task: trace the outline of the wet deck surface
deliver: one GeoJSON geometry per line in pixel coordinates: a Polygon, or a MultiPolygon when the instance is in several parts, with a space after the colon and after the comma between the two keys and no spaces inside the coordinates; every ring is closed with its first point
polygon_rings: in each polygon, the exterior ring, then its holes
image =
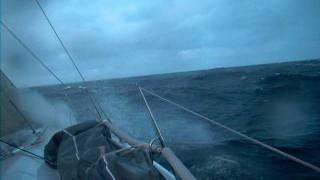
{"type": "MultiPolygon", "coordinates": [[[[4,160],[0,161],[1,175],[1,180],[60,180],[59,175],[57,171],[46,164],[44,161],[29,155],[25,153],[20,151],[14,155],[4,160]]],[[[25,149],[39,155],[43,156],[43,150],[45,145],[52,133],[48,132],[44,136],[44,140],[42,143],[34,145],[25,149]]]]}

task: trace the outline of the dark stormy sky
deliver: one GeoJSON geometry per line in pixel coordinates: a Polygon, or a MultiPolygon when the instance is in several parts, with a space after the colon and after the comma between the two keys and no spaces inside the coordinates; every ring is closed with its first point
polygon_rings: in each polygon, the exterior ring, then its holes
{"type": "MultiPolygon", "coordinates": [[[[244,0],[240,1],[230,0],[138,0],[117,1],[103,0],[39,0],[43,6],[58,32],[87,80],[113,78],[151,74],[206,69],[218,67],[235,66],[317,58],[320,57],[320,0],[244,0]]],[[[1,0],[1,19],[65,82],[80,81],[79,77],[40,11],[34,0],[1,0]]],[[[55,79],[43,68],[9,35],[5,29],[1,26],[1,69],[14,81],[17,86],[31,86],[58,83],[55,79]]]]}

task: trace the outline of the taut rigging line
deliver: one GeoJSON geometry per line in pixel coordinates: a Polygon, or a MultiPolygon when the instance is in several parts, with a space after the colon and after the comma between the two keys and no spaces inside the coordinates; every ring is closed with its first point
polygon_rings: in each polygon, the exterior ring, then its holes
{"type": "MultiPolygon", "coordinates": [[[[47,14],[41,4],[38,0],[35,0],[35,1],[45,18],[48,23],[53,31],[59,42],[70,60],[74,67],[78,73],[83,83],[85,83],[88,88],[88,84],[80,70],[76,64],[70,53],[64,44],[61,38],[54,27],[51,21],[47,15],[47,14]]],[[[88,90],[89,89],[85,89],[89,96],[89,97],[93,104],[99,117],[100,121],[102,121],[102,115],[101,115],[99,110],[97,109],[100,109],[105,117],[106,117],[106,115],[103,110],[99,103],[95,103],[95,101],[93,97],[88,90]]],[[[109,119],[108,117],[107,119],[109,119]]]]}
{"type": "Polygon", "coordinates": [[[227,126],[207,117],[196,112],[170,100],[163,97],[155,93],[141,87],[140,88],[140,89],[158,98],[163,101],[168,103],[181,109],[194,115],[203,119],[212,124],[224,129],[245,139],[251,142],[269,150],[284,157],[293,161],[297,163],[320,173],[320,168],[312,164],[307,162],[287,153],[267,144],[264,143],[256,139],[246,135],[234,129],[227,126]]]}
{"type": "MultiPolygon", "coordinates": [[[[0,21],[1,24],[17,42],[28,51],[33,58],[43,67],[58,81],[61,85],[65,85],[65,84],[50,68],[34,53],[18,36],[2,21],[0,21]]],[[[95,109],[99,116],[99,117],[101,121],[101,116],[99,111],[96,106],[92,98],[89,94],[89,96],[93,104],[95,109]]],[[[101,110],[103,113],[105,112],[101,109],[101,110]]],[[[87,90],[87,93],[90,93],[88,92],[87,90]]]]}
{"type": "Polygon", "coordinates": [[[57,81],[63,85],[64,85],[63,81],[44,63],[43,62],[27,45],[8,27],[2,20],[0,22],[2,26],[6,29],[13,38],[25,48],[36,61],[40,63],[40,65],[42,65],[57,81]]]}

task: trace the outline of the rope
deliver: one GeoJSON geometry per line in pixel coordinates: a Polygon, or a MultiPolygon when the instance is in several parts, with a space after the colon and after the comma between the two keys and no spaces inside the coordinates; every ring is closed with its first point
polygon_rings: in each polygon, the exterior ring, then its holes
{"type": "MultiPolygon", "coordinates": [[[[58,40],[64,50],[71,62],[74,67],[78,73],[82,81],[83,82],[88,86],[87,82],[84,77],[80,70],[76,64],[73,58],[68,50],[62,40],[48,16],[41,4],[38,0],[35,0],[36,3],[40,9],[46,20],[50,26],[58,40]]],[[[103,113],[106,118],[106,115],[98,102],[97,104],[94,99],[91,94],[90,94],[88,90],[85,91],[88,93],[90,99],[93,104],[96,111],[99,117],[100,121],[103,119],[101,114],[99,110],[100,109],[103,113]]]]}
{"type": "Polygon", "coordinates": [[[76,140],[76,137],[67,131],[68,130],[63,129],[63,133],[64,132],[71,137],[72,137],[73,143],[74,143],[75,151],[76,151],[75,155],[78,161],[79,160],[80,160],[78,148],[76,140]]]}
{"type": "Polygon", "coordinates": [[[150,91],[146,89],[142,88],[141,89],[150,94],[164,101],[188,112],[205,120],[210,123],[220,127],[241,137],[264,148],[265,148],[273,152],[289,159],[297,163],[320,173],[320,168],[312,164],[298,158],[280,150],[276,148],[262,142],[258,140],[248,136],[231,128],[220,123],[207,117],[202,115],[183,106],[165,98],[161,97],[161,96],[150,91]]]}
{"type": "Polygon", "coordinates": [[[105,156],[105,155],[102,157],[105,164],[105,168],[109,175],[111,176],[112,180],[116,180],[115,176],[114,176],[108,166],[109,164],[105,156]]]}

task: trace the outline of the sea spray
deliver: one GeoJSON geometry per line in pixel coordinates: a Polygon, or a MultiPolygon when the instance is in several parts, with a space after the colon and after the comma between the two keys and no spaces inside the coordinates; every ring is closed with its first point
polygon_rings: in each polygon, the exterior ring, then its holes
{"type": "Polygon", "coordinates": [[[59,129],[64,128],[71,125],[75,123],[75,119],[73,113],[71,109],[64,101],[50,100],[41,95],[40,93],[34,90],[22,90],[17,92],[16,90],[14,100],[17,105],[21,110],[28,120],[33,124],[37,126],[43,127],[47,127],[51,129],[59,129]]]}

